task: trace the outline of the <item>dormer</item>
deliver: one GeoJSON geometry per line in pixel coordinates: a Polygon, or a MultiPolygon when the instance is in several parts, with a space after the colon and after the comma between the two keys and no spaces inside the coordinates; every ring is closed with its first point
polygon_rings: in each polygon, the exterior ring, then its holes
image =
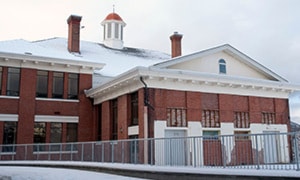
{"type": "Polygon", "coordinates": [[[103,25],[104,29],[104,33],[103,42],[105,46],[110,48],[117,49],[123,49],[123,28],[127,25],[117,13],[113,12],[108,15],[107,16],[102,22],[101,25],[103,25]]]}

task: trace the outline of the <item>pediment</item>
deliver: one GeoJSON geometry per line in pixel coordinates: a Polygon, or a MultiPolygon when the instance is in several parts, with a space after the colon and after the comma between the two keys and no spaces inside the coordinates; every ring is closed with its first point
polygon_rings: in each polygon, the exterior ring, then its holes
{"type": "Polygon", "coordinates": [[[244,77],[258,79],[277,81],[286,81],[286,80],[265,67],[249,57],[237,50],[231,46],[226,44],[218,47],[209,49],[185,56],[178,57],[166,62],[154,65],[154,66],[165,69],[174,69],[178,70],[199,72],[216,74],[232,76],[237,77],[244,77]],[[224,69],[220,71],[220,65],[227,67],[224,74],[224,69]],[[225,63],[220,64],[220,60],[225,63]]]}

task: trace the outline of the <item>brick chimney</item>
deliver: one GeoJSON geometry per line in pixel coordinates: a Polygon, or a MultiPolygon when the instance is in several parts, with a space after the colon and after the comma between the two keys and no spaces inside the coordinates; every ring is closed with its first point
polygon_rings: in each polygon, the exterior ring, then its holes
{"type": "Polygon", "coordinates": [[[174,32],[174,34],[170,36],[171,42],[171,54],[172,58],[179,56],[181,56],[181,40],[183,36],[180,34],[177,33],[179,32],[174,32]]]}
{"type": "Polygon", "coordinates": [[[80,16],[72,15],[71,14],[67,20],[68,26],[68,51],[71,52],[75,52],[80,53],[80,22],[82,17],[80,16]]]}

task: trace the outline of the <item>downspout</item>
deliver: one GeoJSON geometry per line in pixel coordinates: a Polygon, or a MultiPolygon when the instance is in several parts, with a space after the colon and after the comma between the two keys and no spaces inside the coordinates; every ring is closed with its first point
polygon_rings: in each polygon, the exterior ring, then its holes
{"type": "Polygon", "coordinates": [[[148,85],[147,87],[147,85],[143,79],[142,75],[140,78],[141,83],[142,82],[144,86],[144,106],[150,107],[153,111],[154,109],[149,102],[148,85]]]}
{"type": "Polygon", "coordinates": [[[148,131],[149,126],[148,115],[149,117],[148,111],[148,107],[152,108],[150,109],[155,109],[150,105],[149,100],[148,87],[144,80],[143,81],[143,77],[141,75],[140,80],[144,86],[144,140],[144,164],[148,164],[148,145],[147,138],[148,140],[148,135],[149,129],[148,131]]]}

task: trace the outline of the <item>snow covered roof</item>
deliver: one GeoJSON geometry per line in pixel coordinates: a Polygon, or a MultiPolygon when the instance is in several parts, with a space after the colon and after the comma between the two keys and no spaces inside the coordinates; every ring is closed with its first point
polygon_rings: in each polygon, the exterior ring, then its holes
{"type": "Polygon", "coordinates": [[[0,55],[2,58],[6,54],[13,55],[22,58],[23,56],[32,58],[37,57],[46,61],[62,60],[66,61],[75,62],[79,64],[84,64],[92,66],[99,66],[101,70],[95,70],[95,72],[103,76],[112,77],[116,76],[131,69],[136,66],[148,66],[170,59],[170,55],[163,53],[149,50],[125,47],[124,49],[120,50],[111,49],[106,47],[102,44],[93,42],[84,41],[80,41],[80,53],[70,53],[67,49],[67,43],[68,43],[66,38],[53,38],[37,41],[32,42],[20,39],[16,40],[6,41],[0,41],[0,55]]]}
{"type": "MultiPolygon", "coordinates": [[[[84,41],[80,41],[80,54],[73,54],[73,56],[80,58],[84,61],[88,61],[101,63],[105,64],[104,68],[95,72],[104,76],[108,76],[113,77],[118,75],[131,69],[136,66],[144,66],[146,67],[170,59],[170,55],[161,52],[149,50],[126,47],[125,46],[122,50],[118,50],[105,47],[104,45],[100,43],[84,41]]],[[[54,38],[34,42],[33,43],[45,48],[55,50],[55,51],[65,55],[70,54],[67,50],[67,39],[63,38],[54,38]]]]}

